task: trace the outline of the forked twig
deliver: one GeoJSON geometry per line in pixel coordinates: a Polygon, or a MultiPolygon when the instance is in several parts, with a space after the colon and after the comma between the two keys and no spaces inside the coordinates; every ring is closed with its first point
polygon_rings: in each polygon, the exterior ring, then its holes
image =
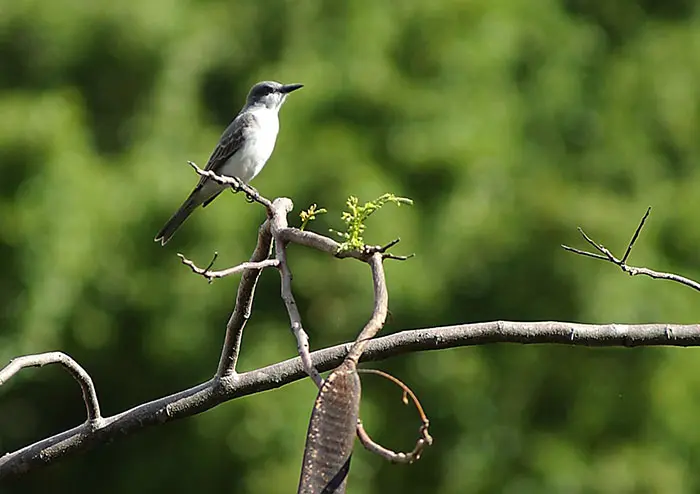
{"type": "Polygon", "coordinates": [[[269,267],[279,267],[279,261],[275,259],[268,259],[257,262],[245,262],[227,269],[218,271],[210,271],[218,254],[215,253],[214,257],[208,266],[203,269],[196,266],[195,263],[187,258],[183,254],[177,253],[178,256],[183,264],[189,267],[193,272],[202,276],[210,283],[215,279],[226,277],[235,274],[240,273],[246,270],[260,270],[269,267]]]}
{"type": "Polygon", "coordinates": [[[626,263],[637,240],[651,212],[651,207],[649,207],[637,227],[626,249],[624,256],[620,259],[613,255],[612,252],[601,244],[594,241],[579,226],[578,230],[587,243],[600,253],[586,251],[561,244],[561,247],[568,251],[580,255],[613,263],[630,276],[643,275],[656,279],[663,279],[677,282],[700,292],[700,283],[677,274],[657,271],[647,268],[630,266],[626,263]]]}

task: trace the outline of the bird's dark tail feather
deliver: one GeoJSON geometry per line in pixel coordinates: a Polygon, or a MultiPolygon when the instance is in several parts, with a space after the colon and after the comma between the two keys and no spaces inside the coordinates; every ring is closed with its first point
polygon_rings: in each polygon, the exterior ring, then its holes
{"type": "Polygon", "coordinates": [[[159,242],[164,245],[168,242],[180,226],[199,205],[195,197],[195,190],[176,212],[171,217],[155,237],[154,241],[159,242]]]}

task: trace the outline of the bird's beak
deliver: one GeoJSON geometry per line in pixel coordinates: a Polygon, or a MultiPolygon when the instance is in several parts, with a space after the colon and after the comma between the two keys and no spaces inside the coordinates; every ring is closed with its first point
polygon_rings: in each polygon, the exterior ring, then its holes
{"type": "Polygon", "coordinates": [[[286,84],[281,87],[280,92],[284,94],[287,94],[299,89],[303,87],[303,84],[286,84]]]}

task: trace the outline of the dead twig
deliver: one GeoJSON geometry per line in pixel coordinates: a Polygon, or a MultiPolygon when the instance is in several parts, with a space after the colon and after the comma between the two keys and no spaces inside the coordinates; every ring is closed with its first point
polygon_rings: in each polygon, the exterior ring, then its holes
{"type": "Polygon", "coordinates": [[[421,404],[413,391],[405,384],[397,378],[389,374],[379,370],[373,369],[358,369],[358,373],[369,373],[378,375],[393,382],[399,386],[403,391],[402,402],[407,405],[409,396],[418,413],[421,420],[421,425],[419,429],[420,436],[413,450],[409,453],[395,452],[385,448],[372,440],[358,419],[357,434],[364,447],[370,451],[375,453],[394,463],[412,463],[420,458],[425,447],[426,446],[432,445],[433,439],[429,432],[429,420],[426,415],[421,404]]]}
{"type": "Polygon", "coordinates": [[[275,241],[275,254],[281,279],[281,296],[287,310],[290,322],[290,328],[297,342],[297,349],[306,372],[320,390],[323,383],[323,379],[313,365],[310,355],[310,349],[308,336],[303,327],[300,313],[292,291],[292,281],[293,277],[287,259],[286,250],[287,242],[281,233],[288,229],[287,214],[293,210],[293,202],[287,198],[276,198],[270,207],[271,215],[271,231],[275,241]]]}
{"type": "Polygon", "coordinates": [[[644,275],[654,279],[661,279],[673,281],[682,284],[700,292],[700,283],[677,274],[657,271],[644,267],[636,267],[628,265],[627,261],[636,242],[651,212],[651,207],[649,207],[637,227],[626,249],[624,256],[620,259],[613,255],[611,251],[590,237],[579,226],[578,230],[586,242],[590,244],[598,253],[586,251],[561,244],[561,247],[570,252],[584,256],[613,263],[619,267],[624,272],[631,276],[644,275]]]}
{"type": "MultiPolygon", "coordinates": [[[[210,271],[214,261],[212,261],[208,267],[203,269],[196,266],[194,262],[188,259],[183,255],[178,252],[178,256],[183,264],[189,267],[193,272],[202,276],[210,283],[215,279],[221,278],[240,273],[246,270],[261,270],[268,267],[279,267],[279,262],[275,259],[268,259],[257,262],[245,262],[227,269],[218,271],[210,271]]],[[[216,253],[214,258],[216,260],[216,253]]]]}
{"type": "Polygon", "coordinates": [[[279,270],[281,278],[281,295],[288,313],[290,322],[290,328],[297,342],[297,349],[306,373],[310,376],[320,390],[323,380],[319,373],[313,365],[310,354],[310,348],[308,336],[303,328],[300,313],[293,294],[291,286],[292,280],[292,275],[288,265],[286,253],[286,245],[282,242],[276,242],[276,258],[279,264],[279,270]]]}

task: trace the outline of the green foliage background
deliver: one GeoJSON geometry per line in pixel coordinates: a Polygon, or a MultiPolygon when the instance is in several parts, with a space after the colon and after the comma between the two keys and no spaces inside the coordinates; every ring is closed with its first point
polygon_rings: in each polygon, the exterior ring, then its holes
{"type": "MultiPolygon", "coordinates": [[[[21,354],[61,349],[91,371],[107,415],[205,380],[213,374],[238,280],[228,279],[209,285],[179,264],[176,251],[205,264],[216,249],[221,267],[247,259],[264,212],[229,193],[195,214],[165,249],[151,239],[197,180],[185,160],[204,164],[220,133],[240,107],[249,85],[264,78],[306,84],[285,105],[276,152],[254,185],[267,196],[290,196],[299,210],[314,202],[330,210],[311,225],[314,230],[342,229],[340,213],[349,194],[368,200],[388,191],[415,199],[413,208],[386,208],[370,219],[366,239],[374,244],[402,236],[397,252],[418,254],[409,262],[387,264],[392,316],[386,331],[493,319],[692,323],[700,318],[699,294],[675,284],[626,277],[611,266],[566,254],[558,244],[578,244],[577,225],[620,253],[648,204],[655,208],[631,261],[700,279],[700,19],[696,1],[357,0],[204,0],[198,1],[0,0],[0,362],[21,354]]],[[[400,356],[380,365],[411,384],[431,416],[435,444],[415,466],[393,466],[357,448],[351,472],[349,492],[534,493],[700,493],[700,359],[694,349],[596,349],[496,345],[400,356]]],[[[271,392],[230,402],[200,416],[149,430],[1,486],[2,493],[85,492],[190,492],[287,493],[295,490],[314,389],[308,380],[271,392]]],[[[352,339],[371,311],[371,282],[366,266],[293,247],[290,253],[297,299],[314,348],[352,339]]],[[[82,422],[84,412],[77,385],[58,368],[26,371],[0,390],[0,454],[82,422]]],[[[241,367],[249,370],[295,354],[274,270],[264,274],[245,337],[241,367]]],[[[375,437],[395,450],[412,448],[418,422],[390,384],[365,376],[363,418],[375,437]]]]}

